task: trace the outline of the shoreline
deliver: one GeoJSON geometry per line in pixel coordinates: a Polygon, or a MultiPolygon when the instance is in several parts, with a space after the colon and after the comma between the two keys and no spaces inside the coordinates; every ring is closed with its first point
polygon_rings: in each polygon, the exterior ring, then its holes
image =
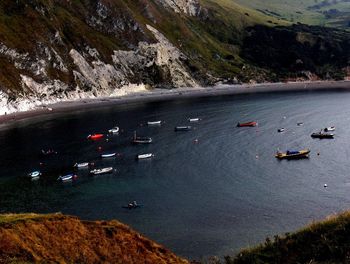
{"type": "Polygon", "coordinates": [[[103,107],[113,105],[124,105],[138,103],[158,102],[162,101],[173,100],[222,96],[261,93],[291,92],[314,91],[345,91],[350,92],[350,81],[328,81],[306,82],[274,83],[249,84],[229,85],[221,85],[208,87],[192,88],[178,88],[169,90],[163,89],[155,89],[151,91],[133,93],[128,95],[113,97],[104,97],[89,99],[82,99],[74,101],[66,101],[44,106],[40,109],[35,109],[27,111],[13,113],[0,116],[0,125],[6,125],[20,120],[33,118],[34,117],[50,115],[58,113],[64,113],[70,111],[87,109],[95,107],[103,107]],[[53,111],[49,111],[50,107],[53,111]]]}

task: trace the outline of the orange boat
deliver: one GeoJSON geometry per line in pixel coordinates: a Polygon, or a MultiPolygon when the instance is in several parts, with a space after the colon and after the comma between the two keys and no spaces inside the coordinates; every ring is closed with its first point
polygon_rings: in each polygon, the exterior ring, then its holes
{"type": "Polygon", "coordinates": [[[91,135],[90,135],[86,138],[92,140],[97,140],[102,138],[105,136],[102,134],[93,134],[91,135]]]}
{"type": "Polygon", "coordinates": [[[258,123],[254,121],[250,122],[242,123],[238,123],[237,126],[238,127],[254,127],[258,125],[258,123]]]}

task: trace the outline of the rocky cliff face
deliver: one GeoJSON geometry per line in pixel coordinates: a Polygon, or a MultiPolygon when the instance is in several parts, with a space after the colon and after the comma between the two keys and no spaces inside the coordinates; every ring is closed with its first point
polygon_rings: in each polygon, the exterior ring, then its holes
{"type": "Polygon", "coordinates": [[[67,100],[122,95],[141,91],[155,87],[169,88],[184,87],[212,84],[218,81],[277,81],[292,76],[305,76],[304,72],[310,72],[310,76],[332,78],[332,72],[339,72],[340,79],[349,65],[350,57],[348,46],[349,33],[338,31],[306,27],[292,27],[277,19],[241,7],[228,1],[200,0],[81,0],[71,1],[49,0],[1,0],[0,5],[0,115],[32,109],[48,104],[67,100]],[[277,40],[270,45],[269,40],[279,36],[284,39],[280,32],[291,32],[287,37],[294,38],[288,42],[277,40]],[[281,63],[290,61],[299,62],[297,67],[279,67],[281,63]],[[297,52],[286,52],[288,43],[296,43],[293,47],[297,52]],[[320,39],[321,45],[313,45],[313,39],[320,39]],[[323,57],[326,49],[329,60],[318,60],[323,57]],[[280,30],[273,30],[274,26],[280,30]]]}
{"type": "Polygon", "coordinates": [[[198,0],[159,0],[160,3],[171,8],[176,12],[179,13],[183,13],[190,16],[197,16],[200,14],[201,8],[201,7],[198,0]]]}
{"type": "MultiPolygon", "coordinates": [[[[198,86],[198,82],[193,78],[186,64],[188,58],[161,33],[155,28],[147,24],[141,26],[129,12],[121,12],[109,1],[100,0],[88,6],[82,22],[92,30],[116,39],[120,48],[110,50],[111,54],[107,56],[101,54],[98,48],[81,40],[75,40],[68,44],[66,39],[73,36],[72,30],[80,30],[76,28],[68,28],[68,33],[57,28],[46,43],[37,41],[31,51],[21,51],[15,47],[9,47],[4,43],[0,43],[0,56],[7,61],[16,72],[19,86],[16,92],[7,89],[5,84],[1,82],[0,103],[0,115],[13,112],[31,109],[44,104],[48,104],[60,101],[107,96],[116,96],[145,90],[146,85],[150,87],[189,87],[198,86]]],[[[192,16],[199,12],[199,2],[192,1],[165,1],[161,3],[180,13],[192,16]]],[[[50,19],[56,18],[50,6],[42,5],[38,2],[31,11],[36,15],[46,17],[50,19]]],[[[25,4],[24,10],[30,8],[25,4]]]]}

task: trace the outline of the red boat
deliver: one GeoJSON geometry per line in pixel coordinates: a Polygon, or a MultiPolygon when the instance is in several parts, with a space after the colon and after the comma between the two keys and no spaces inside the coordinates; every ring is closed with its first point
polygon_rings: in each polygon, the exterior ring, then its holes
{"type": "Polygon", "coordinates": [[[258,123],[254,121],[250,122],[242,123],[238,123],[237,126],[238,127],[254,127],[258,125],[258,123]]]}
{"type": "Polygon", "coordinates": [[[93,135],[89,135],[87,138],[91,140],[97,140],[102,138],[105,136],[102,134],[91,134],[93,135]]]}

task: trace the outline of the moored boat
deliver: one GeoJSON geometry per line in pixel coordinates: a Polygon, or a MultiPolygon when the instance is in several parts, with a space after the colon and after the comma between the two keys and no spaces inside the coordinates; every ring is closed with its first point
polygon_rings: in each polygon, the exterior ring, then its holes
{"type": "Polygon", "coordinates": [[[287,150],[287,151],[283,153],[284,152],[277,151],[275,157],[279,159],[297,159],[308,158],[309,156],[310,150],[308,149],[304,149],[299,151],[291,150],[287,150]]]}
{"type": "Polygon", "coordinates": [[[237,127],[254,127],[258,125],[259,124],[255,121],[250,121],[252,122],[240,123],[241,122],[237,123],[237,127]]]}
{"type": "Polygon", "coordinates": [[[91,135],[90,135],[86,138],[92,140],[97,140],[102,138],[105,136],[102,134],[93,134],[91,135]]]}
{"type": "Polygon", "coordinates": [[[188,131],[192,129],[192,127],[190,126],[178,126],[173,130],[178,131],[188,131]]]}
{"type": "Polygon", "coordinates": [[[34,171],[28,174],[28,176],[32,178],[37,178],[41,176],[43,174],[39,171],[34,171]]]}
{"type": "Polygon", "coordinates": [[[80,169],[81,168],[86,168],[90,165],[89,164],[88,162],[83,162],[85,163],[75,163],[75,165],[73,167],[80,169]]]}
{"type": "Polygon", "coordinates": [[[315,132],[317,133],[312,133],[311,136],[312,138],[327,139],[332,139],[334,138],[334,134],[330,133],[320,132],[315,132]]]}
{"type": "Polygon", "coordinates": [[[285,130],[285,128],[281,128],[277,130],[279,133],[286,131],[285,130]]]}
{"type": "Polygon", "coordinates": [[[52,149],[44,150],[42,149],[41,151],[42,155],[47,156],[51,155],[58,154],[58,152],[52,149]]]}
{"type": "Polygon", "coordinates": [[[161,125],[162,123],[162,121],[148,121],[147,124],[148,126],[152,126],[161,125]]]}
{"type": "Polygon", "coordinates": [[[107,153],[105,154],[101,154],[101,158],[109,158],[117,156],[116,155],[116,153],[107,153]]]}
{"type": "Polygon", "coordinates": [[[148,137],[139,137],[136,135],[136,131],[134,131],[134,136],[132,140],[132,143],[137,144],[148,144],[152,143],[152,138],[148,137]]]}
{"type": "Polygon", "coordinates": [[[303,122],[299,122],[298,121],[297,126],[303,126],[305,124],[303,122]]]}
{"type": "Polygon", "coordinates": [[[335,127],[333,126],[329,127],[324,128],[324,131],[327,132],[331,131],[335,131],[335,127]]]}
{"type": "Polygon", "coordinates": [[[153,153],[146,153],[148,154],[143,154],[137,155],[137,159],[140,160],[145,159],[149,159],[155,156],[153,153]]]}
{"type": "Polygon", "coordinates": [[[119,132],[119,128],[120,127],[117,126],[113,127],[114,128],[108,130],[109,133],[114,134],[118,134],[119,132]]]}
{"type": "Polygon", "coordinates": [[[105,168],[95,169],[90,171],[90,174],[94,175],[98,175],[107,174],[113,172],[114,168],[113,170],[113,167],[107,167],[105,168]]]}
{"type": "Polygon", "coordinates": [[[138,202],[134,201],[132,202],[131,202],[124,206],[122,206],[122,208],[127,209],[134,209],[139,208],[142,206],[136,203],[138,202]]]}
{"type": "Polygon", "coordinates": [[[64,176],[59,176],[57,180],[60,181],[65,182],[70,181],[77,178],[77,175],[73,174],[69,174],[64,176]]]}
{"type": "Polygon", "coordinates": [[[202,119],[198,118],[188,118],[188,121],[191,122],[198,122],[202,119]]]}

